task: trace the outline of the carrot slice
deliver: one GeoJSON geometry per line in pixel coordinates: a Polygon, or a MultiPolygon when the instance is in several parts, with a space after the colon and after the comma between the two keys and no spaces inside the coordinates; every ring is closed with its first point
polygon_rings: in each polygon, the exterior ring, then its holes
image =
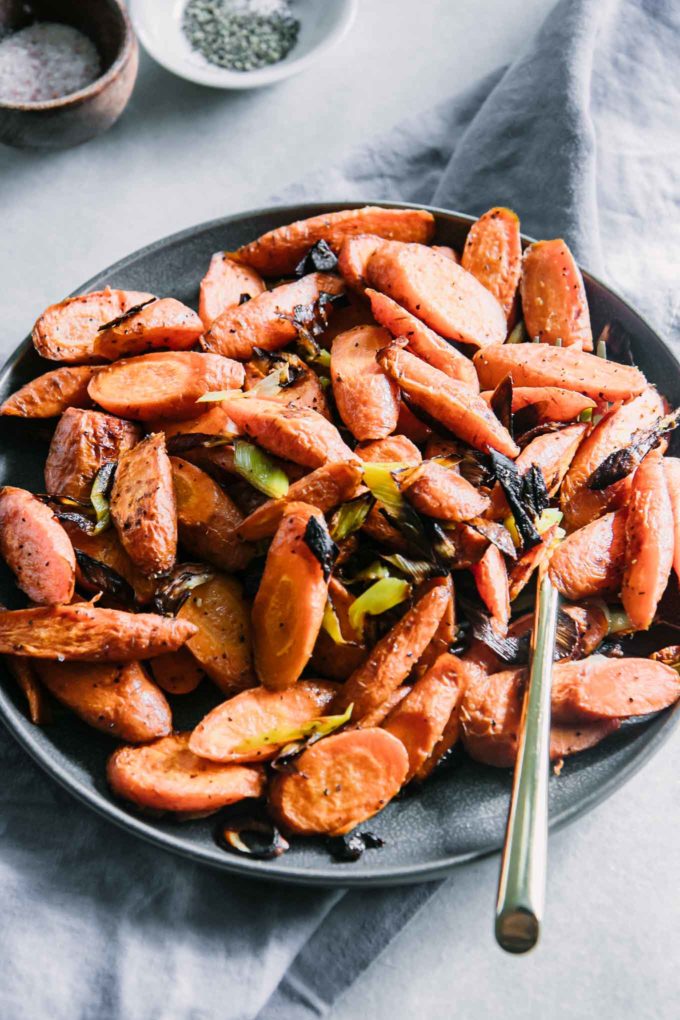
{"type": "Polygon", "coordinates": [[[637,368],[604,360],[574,347],[566,348],[553,347],[547,344],[525,344],[490,345],[477,352],[474,361],[481,387],[485,389],[493,389],[511,372],[514,385],[521,387],[536,387],[553,386],[581,393],[597,401],[614,401],[627,400],[641,393],[648,385],[643,373],[637,368]]]}
{"type": "MultiPolygon", "coordinates": [[[[560,387],[547,386],[525,387],[513,387],[512,404],[512,412],[516,413],[526,407],[536,407],[537,421],[570,422],[577,418],[583,411],[596,407],[596,402],[589,397],[560,387]]],[[[489,404],[493,395],[493,390],[486,390],[481,393],[482,398],[489,404]]]]}
{"type": "Polygon", "coordinates": [[[183,546],[193,555],[226,571],[242,570],[252,557],[253,549],[240,539],[238,530],[243,521],[243,516],[236,505],[222,489],[204,472],[187,461],[173,456],[170,461],[177,508],[177,519],[179,539],[183,546]]]}
{"type": "Polygon", "coordinates": [[[147,658],[178,648],[194,633],[196,628],[187,621],[167,618],[152,614],[136,614],[80,603],[0,612],[0,653],[18,654],[43,659],[98,662],[125,662],[147,658]]]}
{"type": "Polygon", "coordinates": [[[145,424],[146,432],[164,432],[167,438],[177,435],[191,434],[210,435],[232,438],[238,434],[237,428],[230,420],[221,403],[217,403],[212,406],[204,404],[197,404],[196,407],[199,412],[196,417],[175,421],[164,418],[155,418],[148,420],[145,424]],[[199,409],[208,406],[209,410],[200,411],[199,409]]]}
{"type": "Polygon", "coordinates": [[[87,500],[90,494],[92,483],[97,472],[105,463],[116,460],[123,454],[133,448],[142,436],[140,428],[136,425],[97,411],[69,408],[61,417],[53,435],[45,465],[45,483],[48,493],[56,495],[64,495],[87,500]]]}
{"type": "Polygon", "coordinates": [[[454,262],[458,263],[462,262],[457,253],[451,246],[432,245],[432,250],[440,254],[445,257],[452,259],[454,262]]]}
{"type": "Polygon", "coordinates": [[[501,306],[508,321],[513,316],[522,264],[522,257],[519,219],[512,210],[502,207],[495,207],[486,212],[471,226],[467,236],[461,260],[462,267],[478,279],[480,283],[492,293],[501,306]]]}
{"type": "Polygon", "coordinates": [[[517,743],[522,707],[523,681],[527,671],[514,669],[487,676],[479,674],[469,680],[462,699],[460,711],[461,738],[466,751],[476,761],[498,767],[512,767],[517,753],[517,743]]]}
{"type": "Polygon", "coordinates": [[[509,590],[509,598],[512,603],[529,582],[535,571],[545,562],[548,557],[557,534],[557,525],[554,525],[545,532],[540,543],[530,548],[520,556],[512,566],[508,574],[509,590]]]}
{"type": "Polygon", "coordinates": [[[15,575],[18,587],[35,603],[47,605],[70,602],[74,592],[76,560],[72,544],[49,507],[25,490],[9,486],[0,488],[0,553],[15,575]]]}
{"type": "Polygon", "coordinates": [[[592,351],[593,347],[589,310],[582,275],[566,243],[561,239],[534,242],[525,252],[522,263],[521,293],[523,313],[528,334],[531,339],[537,338],[543,343],[554,344],[560,339],[565,348],[573,346],[585,351],[592,351]]]}
{"type": "Polygon", "coordinates": [[[626,523],[626,548],[624,573],[621,593],[622,603],[636,630],[647,630],[652,623],[658,604],[665,590],[673,564],[675,531],[672,508],[664,471],[662,454],[653,450],[643,461],[634,476],[626,523]]]}
{"type": "Polygon", "coordinates": [[[347,728],[367,728],[379,727],[391,713],[405,699],[412,689],[412,686],[408,684],[403,684],[392,692],[384,702],[365,716],[360,727],[356,727],[349,724],[347,728]]]}
{"type": "Polygon", "coordinates": [[[241,364],[218,355],[187,351],[171,351],[154,353],[115,362],[99,371],[89,385],[88,390],[93,400],[110,412],[124,417],[145,421],[157,418],[188,418],[196,415],[198,398],[207,392],[241,387],[245,378],[241,364]]]}
{"type": "MultiPolygon", "coordinates": [[[[349,611],[356,599],[337,578],[331,576],[328,589],[328,603],[324,615],[328,612],[329,606],[337,623],[343,643],[337,643],[324,627],[319,631],[310,662],[311,667],[322,676],[335,680],[346,680],[364,660],[367,654],[367,648],[355,630],[349,616],[349,611]]],[[[379,725],[375,722],[370,725],[379,725]]]]}
{"type": "Polygon", "coordinates": [[[675,670],[661,662],[643,658],[616,659],[595,655],[583,660],[556,664],[554,671],[552,701],[553,714],[557,720],[569,722],[582,719],[611,719],[645,715],[668,707],[680,697],[680,678],[675,670]]]}
{"type": "Polygon", "coordinates": [[[464,693],[468,682],[478,674],[478,667],[455,656],[450,657],[456,661],[453,667],[455,680],[459,693],[442,733],[430,753],[417,770],[413,778],[421,782],[428,778],[432,773],[437,765],[452,748],[457,744],[460,737],[460,712],[464,693]]]}
{"type": "Polygon", "coordinates": [[[399,416],[397,427],[397,433],[405,435],[413,444],[426,444],[433,434],[431,427],[417,417],[402,399],[400,407],[399,416]]]}
{"type": "Polygon", "coordinates": [[[20,656],[6,655],[3,660],[26,699],[30,721],[35,725],[48,725],[52,720],[52,712],[46,693],[36,675],[31,661],[20,656]]]}
{"type": "Polygon", "coordinates": [[[71,364],[95,361],[99,360],[95,347],[98,329],[138,305],[154,298],[151,294],[131,291],[113,290],[107,287],[104,291],[93,292],[64,300],[47,308],[38,319],[33,328],[32,339],[36,350],[42,357],[71,364]]]}
{"type": "Polygon", "coordinates": [[[212,257],[207,271],[200,284],[199,301],[199,315],[205,328],[208,329],[214,320],[229,308],[245,303],[244,298],[248,300],[258,296],[266,289],[263,281],[255,270],[230,258],[227,252],[217,252],[212,257]]]}
{"type": "Polygon", "coordinates": [[[576,723],[568,723],[552,722],[550,732],[550,748],[549,753],[551,761],[558,761],[566,757],[589,749],[595,746],[608,736],[617,731],[622,726],[619,719],[607,719],[605,720],[582,720],[576,723]]]}
{"type": "Polygon", "coordinates": [[[562,595],[571,600],[577,600],[603,594],[617,593],[622,583],[626,542],[626,520],[627,510],[623,509],[607,514],[572,533],[552,552],[549,569],[551,581],[562,595]]]}
{"type": "Polygon", "coordinates": [[[261,762],[273,758],[288,741],[285,734],[298,728],[303,724],[319,718],[332,700],[337,689],[335,685],[319,681],[302,681],[294,687],[280,692],[259,687],[239,694],[215,708],[205,716],[191,734],[188,748],[199,757],[217,762],[261,762]]]}
{"type": "Polygon", "coordinates": [[[674,542],[673,567],[676,575],[680,580],[680,460],[672,457],[666,457],[663,461],[667,485],[673,513],[674,531],[674,542]]]}
{"type": "Polygon", "coordinates": [[[470,567],[480,595],[500,633],[506,634],[510,615],[510,599],[508,573],[503,555],[495,545],[490,544],[481,559],[470,567]]]}
{"type": "Polygon", "coordinates": [[[490,499],[483,494],[453,469],[433,461],[426,461],[406,476],[406,480],[401,486],[401,491],[415,508],[421,513],[438,519],[452,521],[465,521],[483,514],[490,506],[490,499]]]}
{"type": "Polygon", "coordinates": [[[338,270],[347,284],[360,293],[364,291],[366,284],[365,274],[369,260],[383,242],[382,238],[372,234],[362,234],[346,238],[340,249],[338,259],[338,270]]]}
{"type": "Polygon", "coordinates": [[[241,585],[235,578],[219,575],[196,587],[181,607],[177,615],[178,620],[192,623],[194,631],[187,641],[187,648],[205,672],[225,694],[229,695],[252,686],[255,680],[252,658],[252,648],[250,608],[244,597],[241,585]]]}
{"type": "Polygon", "coordinates": [[[334,397],[339,414],[357,440],[383,439],[395,430],[397,424],[399,408],[399,391],[394,381],[385,373],[376,360],[376,354],[391,342],[390,334],[382,328],[373,326],[359,326],[337,336],[332,343],[330,368],[334,397]]]}
{"type": "Polygon", "coordinates": [[[372,234],[382,238],[426,243],[432,238],[434,231],[434,219],[431,213],[415,209],[390,209],[368,206],[363,208],[342,210],[317,216],[274,229],[250,243],[239,248],[235,255],[239,260],[253,267],[266,276],[281,276],[292,272],[309,249],[320,240],[324,240],[334,252],[338,252],[346,238],[361,234],[372,234]]]}
{"type": "MultiPolygon", "coordinates": [[[[74,523],[64,519],[62,524],[72,543],[74,549],[108,567],[130,584],[134,592],[136,603],[143,604],[149,602],[155,593],[156,583],[155,579],[144,574],[131,560],[123,548],[114,528],[110,528],[96,535],[89,535],[74,523]]],[[[101,589],[93,584],[77,565],[76,571],[77,585],[81,590],[97,592],[101,589]]]]}
{"type": "Polygon", "coordinates": [[[414,315],[412,315],[389,297],[375,290],[369,289],[365,292],[371,303],[371,309],[376,320],[396,338],[405,337],[408,342],[408,349],[415,355],[452,378],[467,385],[475,392],[479,392],[479,384],[473,363],[448,342],[439,336],[414,315]]]}
{"type": "Polygon", "coordinates": [[[385,293],[409,312],[422,320],[440,336],[477,347],[504,342],[507,330],[505,315],[494,296],[470,273],[450,259],[422,245],[385,242],[370,258],[366,271],[367,279],[372,288],[385,293]]]}
{"type": "Polygon", "coordinates": [[[174,695],[179,695],[191,693],[198,687],[205,674],[186,645],[176,651],[157,656],[151,661],[150,666],[156,684],[163,690],[174,695]]]}
{"type": "Polygon", "coordinates": [[[190,733],[176,733],[141,747],[123,747],[114,752],[107,765],[107,779],[114,794],[141,807],[156,810],[178,812],[213,812],[245,798],[258,797],[265,791],[265,773],[257,766],[222,765],[200,759],[188,749],[190,733]]]}
{"type": "Polygon", "coordinates": [[[401,741],[383,729],[370,728],[361,730],[352,730],[329,736],[305,750],[296,763],[296,773],[276,776],[270,786],[269,803],[273,815],[286,830],[303,835],[323,834],[330,835],[344,834],[379,811],[393,798],[404,782],[408,768],[408,755],[401,741]]]}
{"type": "Polygon", "coordinates": [[[352,722],[360,722],[367,713],[372,711],[380,704],[405,680],[433,637],[449,603],[450,593],[446,583],[440,583],[425,593],[393,628],[375,645],[365,662],[352,674],[339,693],[333,704],[333,711],[343,712],[350,704],[354,705],[352,722]]]}
{"type": "Polygon", "coordinates": [[[430,642],[420,658],[416,671],[417,676],[422,676],[444,652],[448,652],[454,643],[457,635],[454,577],[450,574],[444,579],[449,592],[448,602],[437,629],[430,642]]]}
{"type": "Polygon", "coordinates": [[[106,328],[98,331],[94,347],[96,356],[110,360],[122,357],[136,355],[159,349],[186,350],[192,347],[203,331],[203,324],[197,313],[174,298],[155,299],[133,314],[123,317],[121,322],[116,321],[106,328]]]}
{"type": "Polygon", "coordinates": [[[288,504],[268,552],[264,572],[253,606],[254,649],[256,670],[262,683],[274,691],[289,687],[296,682],[310,657],[321,626],[327,597],[328,579],[312,536],[318,533],[318,540],[330,542],[323,516],[316,508],[300,503],[288,504]]]}
{"type": "Polygon", "coordinates": [[[494,448],[512,459],[519,454],[519,449],[505,429],[478,394],[394,344],[378,354],[380,363],[417,407],[474,447],[484,452],[494,448]]]}
{"type": "Polygon", "coordinates": [[[6,399],[0,407],[0,415],[44,419],[58,416],[71,407],[87,409],[93,405],[88,393],[89,382],[98,370],[97,366],[86,366],[67,366],[45,373],[30,381],[6,399]]]}
{"type": "MultiPolygon", "coordinates": [[[[319,377],[312,369],[302,363],[298,367],[301,373],[293,383],[270,395],[264,395],[266,399],[277,402],[287,407],[294,407],[307,408],[320,414],[330,421],[331,416],[327,398],[319,377]]],[[[246,382],[246,391],[252,387],[246,382]]],[[[259,374],[259,380],[265,377],[259,374]]]]}
{"type": "Polygon", "coordinates": [[[39,661],[35,663],[36,672],[44,685],[57,700],[68,707],[89,725],[127,742],[140,743],[166,736],[172,730],[172,714],[166,699],[157,686],[152,682],[138,662],[130,662],[125,664],[39,661]]]}
{"type": "Polygon", "coordinates": [[[383,439],[356,445],[355,454],[367,463],[400,463],[412,466],[418,466],[422,461],[422,456],[419,450],[410,439],[403,435],[396,434],[383,439]]]}

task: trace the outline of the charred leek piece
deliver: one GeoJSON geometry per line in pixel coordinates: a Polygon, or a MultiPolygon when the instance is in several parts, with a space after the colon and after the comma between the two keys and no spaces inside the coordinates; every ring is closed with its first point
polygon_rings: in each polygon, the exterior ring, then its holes
{"type": "Polygon", "coordinates": [[[354,601],[349,609],[349,620],[356,633],[362,636],[364,627],[365,617],[369,615],[379,615],[404,601],[410,595],[410,585],[406,580],[390,577],[386,577],[377,581],[354,601]]]}
{"type": "Polygon", "coordinates": [[[350,705],[343,714],[324,716],[314,719],[295,727],[287,728],[278,728],[245,740],[235,749],[235,753],[242,754],[268,746],[283,746],[312,737],[320,738],[327,736],[342,726],[350,720],[354,705],[350,705]]]}
{"type": "Polygon", "coordinates": [[[282,469],[276,466],[270,458],[258,447],[251,443],[241,440],[236,440],[234,444],[234,469],[255,488],[271,498],[278,499],[285,497],[288,493],[289,485],[288,479],[282,469]]]}
{"type": "Polygon", "coordinates": [[[116,469],[116,462],[105,462],[96,474],[91,491],[90,500],[96,516],[96,521],[92,530],[92,535],[98,535],[109,527],[111,522],[109,499],[109,495],[112,487],[116,469]]]}

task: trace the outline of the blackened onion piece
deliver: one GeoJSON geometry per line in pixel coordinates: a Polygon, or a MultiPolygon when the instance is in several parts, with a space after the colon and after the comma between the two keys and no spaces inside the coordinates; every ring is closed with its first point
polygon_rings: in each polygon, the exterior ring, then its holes
{"type": "Polygon", "coordinates": [[[313,272],[331,273],[337,269],[338,263],[337,257],[324,239],[319,239],[308,251],[295,268],[295,276],[301,277],[313,272]]]}
{"type": "Polygon", "coordinates": [[[55,515],[59,521],[66,521],[75,525],[86,534],[93,535],[95,526],[93,520],[74,510],[66,510],[56,509],[55,515]]]}
{"type": "Polygon", "coordinates": [[[307,373],[308,369],[304,362],[294,353],[277,351],[271,352],[254,346],[252,362],[266,375],[274,371],[277,372],[277,378],[278,386],[283,389],[289,387],[301,377],[307,373]]]}
{"type": "MultiPolygon", "coordinates": [[[[530,548],[540,543],[542,539],[535,526],[530,510],[525,505],[526,494],[523,479],[513,461],[492,449],[489,453],[497,479],[503,490],[513,515],[518,533],[525,548],[530,548]]],[[[531,483],[533,493],[533,479],[531,483]]]]}
{"type": "Polygon", "coordinates": [[[557,616],[557,620],[555,646],[554,659],[576,659],[581,657],[581,634],[577,622],[569,615],[560,609],[557,616]]]}
{"type": "Polygon", "coordinates": [[[517,560],[517,551],[510,533],[505,526],[497,522],[480,517],[476,517],[466,522],[466,525],[487,539],[490,543],[494,545],[505,555],[513,560],[517,560]]]}
{"type": "Polygon", "coordinates": [[[277,858],[287,851],[290,845],[273,822],[262,813],[245,814],[240,813],[219,822],[215,831],[215,841],[223,849],[260,860],[269,860],[277,858]]]}
{"type": "Polygon", "coordinates": [[[512,437],[514,435],[513,428],[513,416],[512,411],[513,391],[512,376],[509,372],[497,385],[492,395],[490,403],[491,408],[498,419],[512,437]]]}
{"type": "Polygon", "coordinates": [[[680,408],[670,414],[662,417],[649,428],[634,433],[628,446],[613,452],[605,458],[591,474],[586,483],[589,489],[597,491],[603,490],[626,477],[634,471],[648,453],[659,444],[662,436],[680,425],[680,408]]]}
{"type": "Polygon", "coordinates": [[[321,565],[323,573],[324,580],[328,581],[339,550],[335,543],[331,538],[325,525],[315,516],[310,516],[305,529],[304,538],[305,543],[321,565]]]}
{"type": "Polygon", "coordinates": [[[326,838],[326,845],[332,857],[339,862],[355,862],[360,858],[366,849],[380,848],[384,846],[383,839],[371,832],[353,832],[342,836],[326,838]]]}
{"type": "Polygon", "coordinates": [[[394,567],[417,583],[441,575],[441,568],[431,561],[423,560],[416,560],[409,558],[397,553],[393,554],[388,554],[380,553],[380,558],[394,567]]]}
{"type": "Polygon", "coordinates": [[[528,404],[524,407],[518,410],[513,416],[513,421],[514,437],[521,446],[522,442],[516,438],[534,429],[538,426],[547,408],[547,401],[539,401],[532,404],[528,404]]]}
{"type": "Polygon", "coordinates": [[[550,501],[542,471],[536,464],[532,464],[530,468],[521,476],[523,496],[526,504],[532,517],[536,520],[549,505],[550,501]]]}
{"type": "Polygon", "coordinates": [[[529,408],[525,408],[516,416],[515,421],[517,436],[516,440],[521,449],[524,449],[531,441],[539,436],[561,431],[566,425],[562,422],[547,421],[539,424],[525,432],[521,431],[517,426],[518,416],[529,408]]]}
{"type": "Polygon", "coordinates": [[[155,297],[151,297],[145,301],[131,307],[119,316],[99,326],[97,331],[100,332],[117,327],[140,312],[141,310],[157,300],[159,300],[155,297]]]}
{"type": "Polygon", "coordinates": [[[78,566],[83,578],[93,587],[104,593],[125,604],[132,604],[135,600],[134,592],[131,586],[123,577],[106,564],[76,549],[75,553],[78,566]]]}
{"type": "Polygon", "coordinates": [[[210,580],[215,576],[215,571],[202,564],[187,563],[176,566],[163,580],[161,586],[157,589],[151,604],[152,611],[162,615],[172,616],[176,614],[184,603],[193,589],[210,580]]]}
{"type": "Polygon", "coordinates": [[[505,663],[509,665],[525,665],[528,658],[530,635],[526,634],[521,637],[509,635],[501,637],[493,626],[491,617],[476,606],[466,600],[461,600],[461,605],[469,622],[472,637],[486,645],[505,663]]]}

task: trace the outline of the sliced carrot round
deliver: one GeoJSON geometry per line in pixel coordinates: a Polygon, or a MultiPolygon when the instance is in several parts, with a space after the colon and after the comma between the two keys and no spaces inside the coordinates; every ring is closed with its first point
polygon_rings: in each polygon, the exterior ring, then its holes
{"type": "Polygon", "coordinates": [[[10,486],[0,488],[0,553],[16,576],[18,585],[34,603],[50,605],[69,602],[74,592],[76,562],[74,550],[68,536],[50,509],[28,491],[10,486]]]}

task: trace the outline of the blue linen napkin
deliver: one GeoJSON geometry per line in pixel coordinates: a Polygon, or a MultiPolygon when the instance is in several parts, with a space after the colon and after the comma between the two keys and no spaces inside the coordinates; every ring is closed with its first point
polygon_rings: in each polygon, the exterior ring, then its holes
{"type": "MultiPolygon", "coordinates": [[[[0,764],[6,780],[0,791],[0,905],[3,920],[0,1016],[5,1020],[263,1020],[287,1020],[322,1015],[438,887],[438,883],[392,890],[337,892],[276,887],[227,877],[158,851],[107,824],[51,784],[2,731],[0,735],[0,764]]],[[[680,240],[677,111],[680,107],[680,12],[672,0],[561,0],[524,56],[424,115],[399,126],[331,171],[327,167],[280,199],[387,199],[425,202],[478,213],[495,204],[508,204],[520,214],[524,231],[541,237],[565,236],[582,263],[604,277],[645,311],[663,335],[678,337],[679,298],[675,277],[680,240]]]]}

